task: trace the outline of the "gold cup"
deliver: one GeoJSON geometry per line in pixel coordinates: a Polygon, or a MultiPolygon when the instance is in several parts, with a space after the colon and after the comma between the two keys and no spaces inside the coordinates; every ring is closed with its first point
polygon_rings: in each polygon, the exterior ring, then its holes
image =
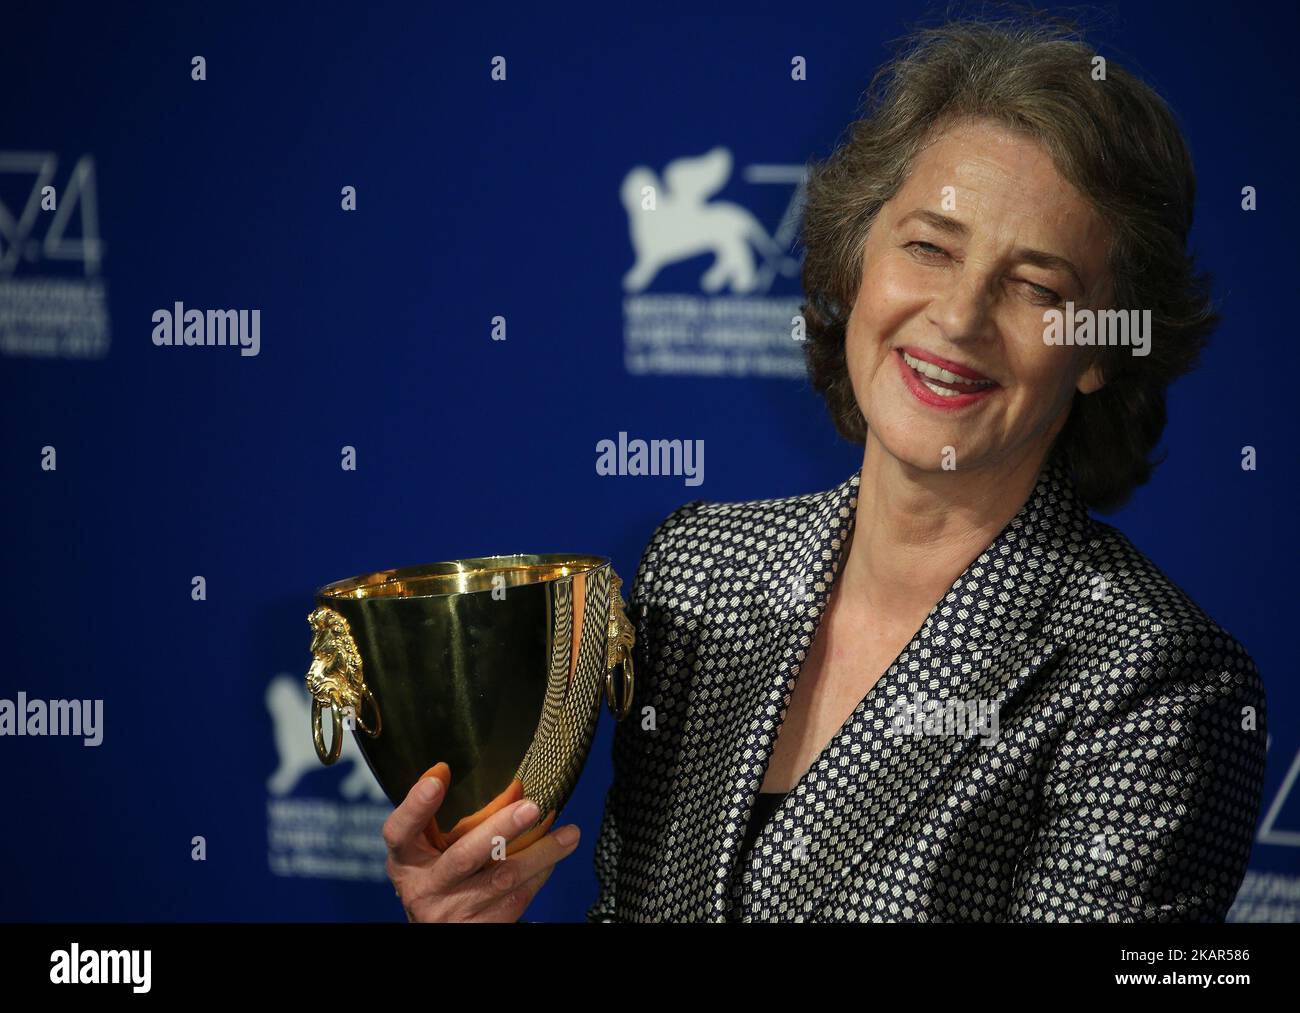
{"type": "Polygon", "coordinates": [[[568,799],[584,765],[596,729],[602,692],[617,720],[625,718],[632,705],[634,630],[624,613],[620,579],[606,557],[548,554],[479,557],[378,572],[331,583],[315,592],[317,608],[310,614],[312,663],[305,680],[312,697],[312,733],[318,756],[328,766],[340,757],[345,720],[376,779],[396,806],[420,777],[440,777],[446,794],[425,836],[441,851],[495,811],[525,796],[538,803],[538,823],[507,845],[512,854],[544,835],[568,799]],[[332,736],[327,747],[323,719],[325,707],[332,710],[332,736]]]}

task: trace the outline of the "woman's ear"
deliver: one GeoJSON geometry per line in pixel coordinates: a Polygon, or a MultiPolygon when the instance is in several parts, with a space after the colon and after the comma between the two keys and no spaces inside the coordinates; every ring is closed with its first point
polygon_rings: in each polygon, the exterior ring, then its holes
{"type": "Polygon", "coordinates": [[[1105,384],[1100,356],[1096,356],[1079,379],[1076,386],[1078,391],[1086,395],[1091,394],[1102,388],[1105,384]]]}

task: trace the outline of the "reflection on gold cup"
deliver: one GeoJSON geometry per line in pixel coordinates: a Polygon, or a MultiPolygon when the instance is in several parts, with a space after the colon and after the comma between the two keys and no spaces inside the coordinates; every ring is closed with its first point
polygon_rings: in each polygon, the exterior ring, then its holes
{"type": "Polygon", "coordinates": [[[339,759],[345,717],[372,772],[394,805],[400,803],[416,780],[429,774],[441,778],[447,793],[425,836],[442,850],[490,814],[526,795],[541,811],[536,825],[508,845],[514,854],[546,833],[573,790],[589,751],[604,694],[619,721],[631,708],[634,679],[632,656],[634,632],[622,609],[621,583],[607,557],[549,554],[480,557],[379,572],[330,584],[317,591],[311,616],[313,661],[306,680],[312,699],[312,732],[319,758],[327,765],[339,759]],[[325,707],[332,710],[332,734],[327,747],[322,723],[325,707]]]}

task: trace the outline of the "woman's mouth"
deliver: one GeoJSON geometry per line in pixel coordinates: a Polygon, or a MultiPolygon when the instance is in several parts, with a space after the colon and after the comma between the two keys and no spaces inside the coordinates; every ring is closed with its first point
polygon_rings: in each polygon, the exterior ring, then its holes
{"type": "Polygon", "coordinates": [[[906,384],[919,401],[930,406],[947,409],[963,407],[983,400],[1000,386],[996,382],[971,369],[944,360],[936,361],[919,350],[896,349],[900,369],[906,384]]]}

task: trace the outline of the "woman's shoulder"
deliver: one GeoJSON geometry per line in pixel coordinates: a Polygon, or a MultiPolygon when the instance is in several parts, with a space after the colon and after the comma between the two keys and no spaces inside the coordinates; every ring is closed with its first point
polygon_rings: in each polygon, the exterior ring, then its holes
{"type": "Polygon", "coordinates": [[[1243,691],[1262,702],[1263,690],[1257,666],[1244,645],[1207,612],[1186,590],[1117,528],[1093,518],[1089,544],[1072,573],[1062,608],[1078,614],[1076,647],[1097,657],[1099,670],[1113,670],[1115,662],[1128,663],[1157,683],[1180,682],[1191,688],[1243,691]]]}
{"type": "Polygon", "coordinates": [[[721,532],[740,525],[768,524],[775,530],[796,522],[802,516],[849,488],[857,476],[856,472],[849,479],[834,488],[787,495],[736,500],[695,499],[676,508],[658,525],[653,539],[682,538],[711,528],[721,532]]]}
{"type": "Polygon", "coordinates": [[[856,473],[834,488],[789,495],[739,500],[694,499],[676,508],[657,524],[643,554],[641,569],[647,579],[654,576],[653,566],[702,570],[724,557],[739,564],[756,551],[793,537],[804,529],[805,523],[814,513],[847,498],[855,485],[856,473]]]}
{"type": "Polygon", "coordinates": [[[1158,630],[1162,628],[1208,630],[1230,640],[1229,635],[1188,592],[1116,527],[1093,518],[1091,524],[1091,537],[1083,561],[1084,565],[1076,580],[1086,579],[1089,600],[1097,604],[1099,613],[1106,614],[1121,611],[1131,618],[1137,618],[1143,627],[1158,630]]]}

